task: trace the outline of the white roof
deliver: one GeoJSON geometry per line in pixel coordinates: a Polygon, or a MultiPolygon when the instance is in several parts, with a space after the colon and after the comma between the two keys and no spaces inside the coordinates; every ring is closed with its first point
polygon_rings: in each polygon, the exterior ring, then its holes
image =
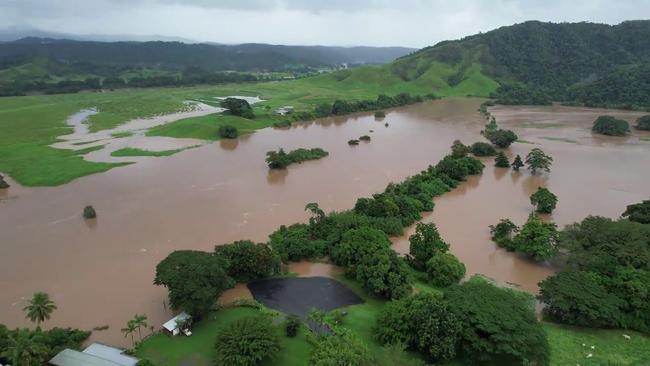
{"type": "Polygon", "coordinates": [[[176,329],[177,329],[177,320],[181,320],[182,321],[188,319],[192,318],[191,317],[190,315],[184,312],[182,312],[176,316],[165,323],[163,324],[163,328],[164,328],[169,331],[172,332],[176,329]]]}
{"type": "Polygon", "coordinates": [[[83,352],[88,354],[108,360],[119,364],[125,366],[134,366],[138,363],[138,359],[124,354],[124,350],[117,348],[112,347],[99,343],[93,343],[86,348],[83,352]]]}

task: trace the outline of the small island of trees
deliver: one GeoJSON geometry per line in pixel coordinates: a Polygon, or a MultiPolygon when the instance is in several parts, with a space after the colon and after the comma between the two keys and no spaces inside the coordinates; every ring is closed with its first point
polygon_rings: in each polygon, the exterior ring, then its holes
{"type": "Polygon", "coordinates": [[[223,100],[220,103],[223,108],[226,108],[231,115],[238,116],[249,119],[253,119],[255,116],[252,108],[246,100],[237,98],[232,98],[230,97],[223,100]]]}
{"type": "Polygon", "coordinates": [[[270,169],[281,169],[285,168],[290,164],[303,162],[303,161],[320,159],[329,155],[328,152],[320,148],[316,148],[308,149],[300,148],[287,153],[281,148],[277,151],[269,151],[266,155],[266,161],[270,169]]]}
{"type": "Polygon", "coordinates": [[[592,130],[595,133],[601,134],[609,136],[623,136],[630,132],[629,124],[627,121],[610,116],[599,116],[594,122],[592,130]]]}

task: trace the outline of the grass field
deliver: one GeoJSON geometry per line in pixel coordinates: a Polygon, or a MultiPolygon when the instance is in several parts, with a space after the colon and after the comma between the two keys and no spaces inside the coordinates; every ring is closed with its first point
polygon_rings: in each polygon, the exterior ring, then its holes
{"type": "Polygon", "coordinates": [[[193,100],[216,105],[215,97],[234,95],[260,96],[265,101],[254,106],[256,119],[252,121],[236,120],[231,116],[192,118],[156,128],[149,132],[153,136],[190,137],[211,140],[217,139],[215,132],[221,124],[229,123],[236,124],[244,133],[269,126],[283,119],[272,114],[273,109],[286,105],[293,105],[297,111],[310,110],[320,103],[343,99],[353,100],[373,99],[380,94],[394,95],[403,92],[421,95],[433,92],[439,96],[464,95],[486,95],[496,87],[497,83],[480,72],[480,65],[474,64],[467,68],[465,78],[461,83],[452,87],[445,82],[446,77],[456,72],[456,68],[442,63],[429,64],[429,70],[416,79],[405,81],[392,72],[391,65],[362,67],[308,78],[278,82],[252,83],[175,88],[128,89],[109,92],[0,98],[0,171],[10,176],[24,186],[53,186],[63,184],[82,176],[108,170],[119,165],[83,161],[83,153],[56,149],[49,147],[60,136],[68,134],[73,130],[66,125],[66,119],[72,114],[84,108],[96,108],[99,113],[90,117],[88,121],[90,132],[113,128],[132,119],[165,114],[187,109],[186,101],[193,100]]]}
{"type": "MultiPolygon", "coordinates": [[[[214,343],[218,332],[233,321],[247,317],[258,315],[260,310],[243,307],[235,307],[222,310],[212,314],[197,324],[191,337],[178,336],[174,337],[161,333],[155,335],[148,338],[138,347],[137,356],[143,358],[147,358],[158,366],[175,366],[179,365],[194,366],[213,366],[214,343]]],[[[306,365],[312,348],[311,344],[307,340],[307,330],[303,327],[296,338],[287,338],[283,333],[281,338],[282,350],[276,359],[267,361],[264,365],[276,365],[299,366],[306,365]]]]}

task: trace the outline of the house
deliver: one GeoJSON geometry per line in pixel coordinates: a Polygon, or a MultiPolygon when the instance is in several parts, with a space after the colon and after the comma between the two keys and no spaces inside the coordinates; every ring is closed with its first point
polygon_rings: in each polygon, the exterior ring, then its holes
{"type": "Polygon", "coordinates": [[[191,332],[187,329],[180,329],[178,325],[186,322],[191,321],[191,316],[184,312],[182,312],[162,325],[166,331],[175,336],[180,334],[182,330],[187,336],[191,335],[191,332]]]}
{"type": "Polygon", "coordinates": [[[139,360],[136,358],[124,354],[124,350],[99,343],[93,343],[87,347],[84,351],[80,352],[72,349],[65,349],[59,353],[48,362],[53,366],[135,366],[139,360]]]}
{"type": "Polygon", "coordinates": [[[287,114],[293,113],[294,109],[294,107],[292,106],[284,106],[275,110],[274,113],[277,115],[281,115],[283,116],[287,114]]]}

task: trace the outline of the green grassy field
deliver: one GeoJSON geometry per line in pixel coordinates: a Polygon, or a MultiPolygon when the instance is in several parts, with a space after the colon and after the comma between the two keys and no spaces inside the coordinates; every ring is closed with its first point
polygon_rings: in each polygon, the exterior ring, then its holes
{"type": "Polygon", "coordinates": [[[228,116],[192,118],[150,130],[150,135],[199,138],[209,140],[216,140],[215,132],[222,123],[232,123],[238,125],[243,133],[270,126],[284,118],[272,115],[272,110],[285,105],[293,105],[297,111],[312,110],[317,104],[342,99],[354,100],[373,99],[380,94],[394,95],[403,92],[421,95],[433,92],[439,96],[464,95],[486,95],[496,87],[496,83],[481,73],[479,64],[473,64],[465,70],[465,78],[460,84],[450,87],[444,79],[457,71],[455,67],[440,63],[433,63],[427,71],[416,79],[405,81],[392,72],[391,65],[362,67],[308,78],[278,82],[253,83],[176,88],[128,89],[109,92],[0,98],[0,171],[10,176],[24,186],[53,186],[63,184],[82,176],[108,170],[119,165],[83,161],[83,153],[56,149],[49,147],[57,138],[73,131],[66,124],[66,119],[72,114],[84,108],[96,108],[99,113],[90,117],[88,123],[91,132],[113,128],[135,118],[148,117],[188,109],[186,101],[193,100],[216,104],[215,97],[234,95],[260,96],[265,101],[254,106],[256,119],[252,121],[235,120],[228,116]]]}
{"type": "MultiPolygon", "coordinates": [[[[180,336],[174,337],[161,333],[152,336],[146,339],[137,349],[137,356],[148,359],[159,366],[174,366],[178,365],[199,366],[208,366],[213,364],[214,344],[217,333],[233,321],[247,317],[258,315],[260,310],[244,307],[234,307],[215,312],[197,324],[191,337],[180,336]]],[[[277,365],[298,366],[306,365],[312,348],[311,344],[307,340],[307,331],[303,326],[296,338],[288,338],[283,334],[281,338],[282,350],[276,359],[268,360],[264,365],[277,365]]]]}

